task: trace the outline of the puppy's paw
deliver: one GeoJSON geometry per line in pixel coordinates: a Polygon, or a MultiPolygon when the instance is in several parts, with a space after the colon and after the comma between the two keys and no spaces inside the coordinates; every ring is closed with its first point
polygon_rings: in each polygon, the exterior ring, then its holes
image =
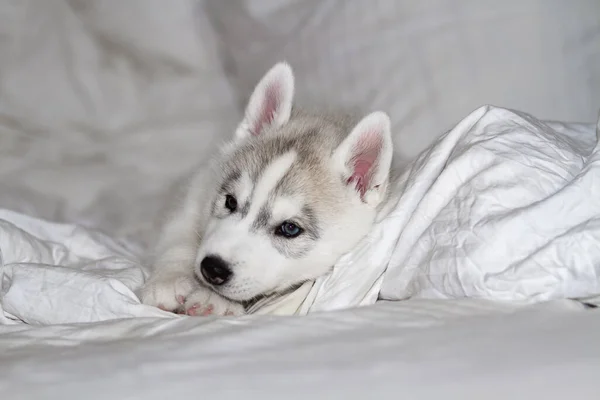
{"type": "Polygon", "coordinates": [[[186,315],[195,316],[207,316],[211,315],[226,316],[236,316],[243,315],[245,311],[244,307],[240,304],[226,299],[207,288],[202,288],[202,287],[187,297],[185,304],[186,315]]]}
{"type": "Polygon", "coordinates": [[[172,276],[150,279],[143,287],[140,292],[140,296],[142,303],[160,308],[166,311],[177,312],[182,309],[188,295],[194,291],[199,286],[194,277],[187,275],[174,275],[172,276]]]}

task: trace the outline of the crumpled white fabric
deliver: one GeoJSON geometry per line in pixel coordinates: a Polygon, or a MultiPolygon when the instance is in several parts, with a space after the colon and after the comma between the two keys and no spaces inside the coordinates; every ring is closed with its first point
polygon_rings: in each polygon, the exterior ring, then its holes
{"type": "MultiPolygon", "coordinates": [[[[593,126],[543,123],[528,115],[496,107],[482,107],[468,116],[424,152],[403,174],[372,232],[353,251],[342,258],[330,274],[260,308],[258,314],[303,314],[375,303],[379,297],[389,300],[416,298],[440,299],[457,298],[482,298],[523,303],[566,298],[588,298],[600,293],[600,192],[599,152],[593,126]]],[[[74,322],[91,322],[130,317],[177,317],[172,314],[140,304],[135,292],[143,282],[146,273],[140,262],[141,251],[97,232],[72,225],[51,223],[6,210],[0,210],[0,301],[3,311],[3,323],[48,324],[74,322]]]]}
{"type": "Polygon", "coordinates": [[[394,214],[403,215],[409,206],[405,204],[413,186],[426,187],[424,195],[412,203],[410,217],[393,252],[381,291],[381,297],[392,300],[411,298],[447,298],[476,297],[503,300],[528,300],[534,302],[562,298],[579,298],[597,295],[600,291],[600,151],[593,129],[562,134],[531,116],[503,109],[485,107],[474,112],[421,156],[410,171],[409,182],[394,214]]]}
{"type": "Polygon", "coordinates": [[[398,201],[357,250],[343,258],[330,276],[320,279],[311,294],[314,299],[303,307],[304,311],[326,310],[374,302],[377,297],[389,300],[416,298],[442,299],[467,297],[512,301],[536,302],[562,298],[589,298],[600,294],[600,154],[593,126],[541,122],[526,114],[495,107],[482,107],[473,112],[418,157],[403,176],[396,189],[398,201]]]}
{"type": "Polygon", "coordinates": [[[0,208],[0,324],[9,324],[21,322],[31,324],[84,323],[131,317],[169,317],[174,315],[140,303],[134,292],[144,282],[145,272],[139,262],[139,250],[118,242],[100,233],[73,225],[53,223],[0,208]]]}

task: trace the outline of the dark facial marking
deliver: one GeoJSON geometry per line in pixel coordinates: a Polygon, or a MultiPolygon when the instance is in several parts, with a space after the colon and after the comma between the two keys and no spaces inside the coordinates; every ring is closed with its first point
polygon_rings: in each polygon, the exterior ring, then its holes
{"type": "Polygon", "coordinates": [[[243,206],[239,211],[243,219],[244,218],[248,215],[248,213],[250,208],[252,195],[254,192],[253,190],[250,196],[247,200],[243,206]]]}
{"type": "Polygon", "coordinates": [[[314,245],[320,236],[320,230],[318,226],[316,216],[312,208],[308,206],[304,206],[301,213],[293,218],[291,220],[302,229],[302,233],[296,237],[292,238],[283,237],[280,235],[272,234],[272,242],[277,251],[289,258],[299,259],[305,256],[314,245]]]}
{"type": "Polygon", "coordinates": [[[302,216],[303,214],[302,222],[302,226],[306,234],[310,236],[314,240],[318,240],[320,237],[320,230],[317,222],[317,218],[313,209],[309,206],[304,206],[302,210],[302,216]]]}
{"type": "Polygon", "coordinates": [[[227,194],[233,192],[234,186],[237,180],[238,181],[241,177],[241,173],[237,170],[228,175],[221,185],[220,190],[219,188],[219,193],[223,194],[227,194]]]}
{"type": "Polygon", "coordinates": [[[252,229],[256,231],[257,230],[268,227],[272,216],[269,207],[269,206],[268,202],[266,206],[265,204],[259,211],[255,220],[252,225],[252,229]]]}

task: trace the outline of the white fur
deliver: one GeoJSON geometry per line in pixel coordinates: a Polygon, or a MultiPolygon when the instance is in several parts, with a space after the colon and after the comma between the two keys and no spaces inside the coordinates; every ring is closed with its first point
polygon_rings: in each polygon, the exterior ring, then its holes
{"type": "Polygon", "coordinates": [[[296,197],[278,197],[275,202],[272,209],[273,219],[278,220],[287,220],[293,217],[301,212],[302,202],[303,204],[302,198],[296,197]]]}
{"type": "MultiPolygon", "coordinates": [[[[298,161],[298,152],[290,150],[272,159],[254,181],[247,171],[243,171],[231,189],[240,207],[250,201],[247,213],[228,211],[225,206],[225,194],[217,194],[222,176],[206,170],[199,171],[191,180],[182,198],[177,202],[162,231],[156,251],[152,274],[141,292],[142,302],[174,311],[180,310],[192,315],[240,315],[245,313],[241,303],[260,295],[280,291],[306,280],[310,280],[327,273],[340,256],[351,250],[368,231],[374,222],[378,207],[385,197],[392,155],[390,123],[386,113],[376,112],[367,116],[346,133],[341,143],[331,140],[326,118],[322,120],[324,145],[311,147],[325,160],[319,161],[297,181],[293,195],[274,196],[274,190],[298,161]],[[293,239],[284,239],[274,234],[274,228],[283,221],[301,217],[307,205],[318,212],[318,234],[308,239],[306,235],[293,239]],[[200,271],[201,260],[210,255],[219,257],[226,261],[233,272],[231,279],[221,286],[209,288],[200,271]],[[368,183],[358,191],[355,184],[346,182],[356,171],[356,159],[369,156],[368,183]],[[262,209],[270,206],[270,220],[260,229],[254,224],[262,209]],[[287,252],[305,249],[294,256],[287,252]],[[312,180],[321,186],[310,187],[312,180]],[[327,149],[334,141],[336,148],[327,149]]],[[[236,131],[234,141],[222,153],[223,158],[232,157],[237,148],[261,135],[283,135],[287,131],[296,132],[310,123],[315,123],[315,119],[304,120],[294,128],[289,128],[294,87],[293,74],[288,64],[281,63],[272,68],[259,83],[251,97],[243,120],[236,131]]]]}
{"type": "Polygon", "coordinates": [[[287,172],[294,162],[297,156],[295,152],[291,151],[281,156],[272,162],[264,171],[255,187],[255,193],[249,213],[249,217],[251,218],[255,216],[268,199],[269,194],[287,172]]]}
{"type": "Polygon", "coordinates": [[[272,264],[284,265],[278,255],[273,252],[269,242],[264,240],[263,234],[251,232],[250,226],[258,213],[268,199],[269,194],[289,169],[296,158],[296,153],[290,151],[274,160],[264,171],[254,188],[254,194],[248,214],[242,221],[236,219],[222,220],[208,225],[203,242],[199,247],[195,262],[196,274],[200,280],[204,281],[198,267],[203,258],[210,254],[217,254],[222,258],[235,265],[235,273],[236,277],[233,282],[223,289],[224,294],[235,300],[244,300],[250,297],[254,297],[254,292],[262,292],[261,284],[270,285],[278,276],[276,268],[268,268],[272,264]],[[265,266],[260,271],[256,271],[254,266],[265,266]]]}
{"type": "Polygon", "coordinates": [[[251,179],[247,173],[243,173],[241,178],[239,182],[237,193],[240,201],[244,203],[249,200],[253,189],[254,185],[251,179]]]}

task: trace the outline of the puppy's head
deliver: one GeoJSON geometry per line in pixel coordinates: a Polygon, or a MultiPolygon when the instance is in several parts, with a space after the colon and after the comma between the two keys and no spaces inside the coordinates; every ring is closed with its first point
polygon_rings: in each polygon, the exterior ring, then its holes
{"type": "Polygon", "coordinates": [[[196,258],[196,273],[199,279],[223,296],[236,301],[246,301],[258,296],[280,291],[327,273],[341,255],[349,251],[367,234],[375,219],[377,207],[385,196],[392,154],[392,148],[389,117],[381,112],[372,113],[361,120],[303,113],[292,111],[294,80],[290,67],[283,62],[273,67],[258,84],[249,101],[244,118],[236,131],[234,140],[224,151],[217,173],[218,189],[212,201],[211,214],[196,258]]]}

